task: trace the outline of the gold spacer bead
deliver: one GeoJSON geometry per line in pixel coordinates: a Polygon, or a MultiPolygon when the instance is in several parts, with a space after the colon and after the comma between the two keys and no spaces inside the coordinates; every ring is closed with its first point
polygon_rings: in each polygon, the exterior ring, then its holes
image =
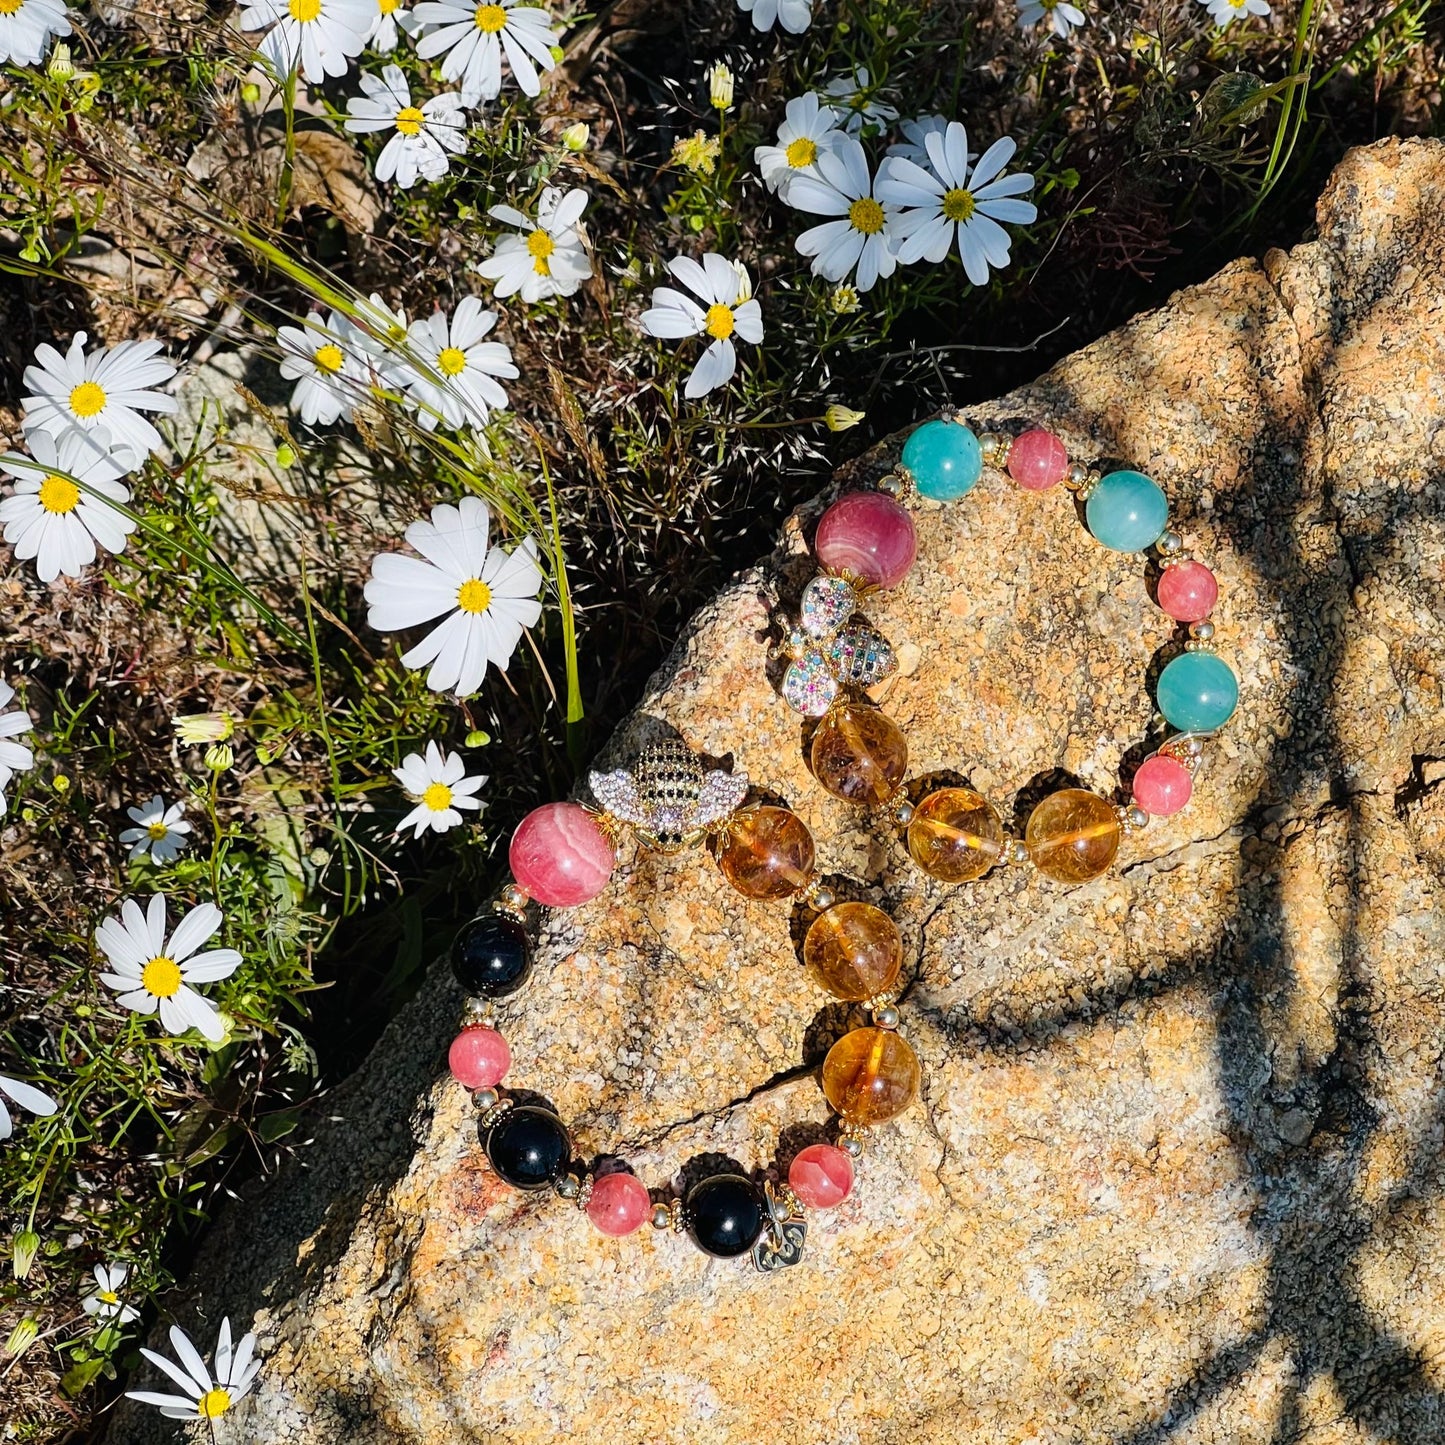
{"type": "Polygon", "coordinates": [[[681,1198],[675,1198],[669,1204],[672,1233],[679,1234],[686,1232],[687,1224],[684,1202],[681,1198]]]}
{"type": "Polygon", "coordinates": [[[802,893],[802,901],[809,907],[818,913],[822,913],[833,907],[836,901],[835,893],[829,888],[815,875],[802,893]]]}
{"type": "Polygon", "coordinates": [[[915,807],[905,794],[899,793],[892,801],[891,805],[894,817],[899,824],[906,827],[912,821],[915,814],[915,807]]]}
{"type": "Polygon", "coordinates": [[[660,1202],[653,1205],[650,1221],[653,1228],[661,1230],[670,1228],[672,1223],[672,1213],[670,1204],[660,1202]]]}
{"type": "Polygon", "coordinates": [[[1012,445],[1012,438],[995,432],[989,431],[980,434],[978,438],[984,464],[1002,470],[1006,468],[1012,445]]]}
{"type": "Polygon", "coordinates": [[[509,914],[520,919],[524,919],[529,897],[525,890],[514,882],[503,888],[494,904],[495,910],[509,914]]]}
{"type": "MultiPolygon", "coordinates": [[[[494,1099],[490,1106],[483,1109],[478,1121],[479,1131],[484,1132],[489,1130],[516,1106],[511,1098],[494,1099]]],[[[475,1096],[479,1102],[484,1095],[496,1093],[492,1090],[482,1090],[475,1096]]]]}
{"type": "Polygon", "coordinates": [[[1120,804],[1115,811],[1124,832],[1128,833],[1141,830],[1149,825],[1150,815],[1140,806],[1136,804],[1120,804]]]}
{"type": "Polygon", "coordinates": [[[1161,557],[1174,556],[1183,550],[1183,540],[1178,532],[1171,530],[1166,530],[1154,544],[1161,557]]]}
{"type": "Polygon", "coordinates": [[[493,1001],[475,997],[468,997],[463,1007],[460,1023],[461,1027],[491,1026],[495,1015],[495,1006],[493,1001]]]}
{"type": "Polygon", "coordinates": [[[1025,840],[1018,838],[1010,838],[1005,841],[1000,857],[1000,862],[1005,865],[1021,865],[1030,862],[1030,856],[1025,840]]]}
{"type": "Polygon", "coordinates": [[[1075,462],[1070,464],[1063,479],[1065,487],[1072,491],[1076,491],[1086,483],[1090,475],[1090,469],[1082,463],[1075,462]]]}
{"type": "Polygon", "coordinates": [[[865,1130],[858,1126],[845,1123],[838,1133],[838,1146],[852,1158],[858,1158],[863,1154],[865,1130]]]}
{"type": "Polygon", "coordinates": [[[1184,651],[1189,653],[1200,652],[1214,653],[1216,649],[1212,641],[1198,638],[1192,638],[1184,643],[1184,651]]]}

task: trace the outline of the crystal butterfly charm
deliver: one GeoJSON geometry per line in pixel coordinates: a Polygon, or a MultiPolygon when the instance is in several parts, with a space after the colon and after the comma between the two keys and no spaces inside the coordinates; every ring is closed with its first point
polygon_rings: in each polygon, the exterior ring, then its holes
{"type": "Polygon", "coordinates": [[[698,756],[675,738],[645,747],[632,768],[589,773],[589,786],[603,809],[603,822],[629,827],[643,847],[670,854],[697,843],[719,828],[739,809],[751,785],[745,774],[705,768],[698,756]]]}
{"type": "Polygon", "coordinates": [[[897,657],[891,645],[871,624],[857,614],[858,593],[847,579],[822,573],[809,582],[803,593],[798,628],[791,633],[785,651],[792,661],[783,680],[782,695],[789,706],[806,717],[822,717],[833,706],[842,685],[866,690],[897,670],[897,657]]]}

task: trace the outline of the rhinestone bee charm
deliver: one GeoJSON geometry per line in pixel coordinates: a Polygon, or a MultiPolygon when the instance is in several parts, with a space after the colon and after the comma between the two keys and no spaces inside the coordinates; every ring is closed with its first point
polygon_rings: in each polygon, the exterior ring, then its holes
{"type": "Polygon", "coordinates": [[[603,809],[603,820],[629,827],[643,847],[670,854],[697,843],[723,825],[741,806],[750,786],[747,775],[706,768],[696,754],[675,738],[645,747],[632,768],[589,774],[589,786],[603,809]]]}
{"type": "Polygon", "coordinates": [[[891,645],[867,620],[856,614],[860,594],[849,579],[824,573],[813,578],[803,592],[798,629],[793,630],[783,651],[792,659],[783,681],[782,694],[789,706],[806,717],[823,717],[833,705],[842,686],[865,689],[891,675],[897,669],[897,658],[891,645]]]}

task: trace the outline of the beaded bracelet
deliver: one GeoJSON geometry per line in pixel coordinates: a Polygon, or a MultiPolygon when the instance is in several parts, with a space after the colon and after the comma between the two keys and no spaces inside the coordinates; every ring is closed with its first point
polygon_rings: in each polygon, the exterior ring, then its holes
{"type": "Polygon", "coordinates": [[[452,948],[452,969],[469,996],[447,1060],[455,1078],[474,1092],[481,1141],[490,1167],[505,1183],[522,1190],[551,1189],[580,1208],[601,1234],[629,1236],[649,1220],[655,1228],[687,1233],[702,1252],[722,1259],[749,1253],[759,1271],[771,1272],[800,1262],[806,1238],[806,1210],[832,1208],[850,1195],[865,1130],[902,1114],[919,1095],[918,1057],[898,1031],[897,994],[903,959],[902,937],[890,916],[868,902],[838,901],[813,873],[813,843],[805,825],[785,807],[741,807],[749,788],[745,776],[708,768],[680,742],[670,741],[646,749],[634,767],[589,777],[602,812],[571,803],[546,804],[525,817],[512,837],[509,854],[514,878],[492,908],[460,929],[452,948]],[[841,1120],[837,1144],[809,1144],[791,1160],[784,1184],[766,1170],[760,1182],[737,1173],[714,1174],[694,1184],[684,1197],[655,1198],[622,1161],[607,1155],[594,1169],[575,1159],[573,1142],[565,1123],[546,1106],[519,1103],[498,1091],[511,1066],[511,1049],[494,1024],[493,1005],[523,987],[532,972],[533,956],[526,916],[529,902],[571,907],[599,894],[615,865],[615,843],[628,830],[643,848],[670,853],[710,839],[723,874],[750,899],[798,896],[816,913],[803,940],[804,963],[813,979],[839,1000],[867,1006],[872,1024],[849,1031],[830,1048],[823,1065],[823,1092],[841,1120]]]}
{"type": "Polygon", "coordinates": [[[1063,443],[1048,431],[1032,429],[1013,440],[991,432],[979,437],[955,414],[920,425],[906,440],[898,466],[871,491],[847,493],[829,507],[818,524],[813,549],[822,569],[804,589],[798,623],[782,650],[791,660],[780,691],[791,708],[818,721],[810,745],[811,771],[831,795],[862,806],[890,808],[907,830],[908,853],[928,875],[950,884],[979,878],[997,864],[1027,864],[1059,883],[1081,883],[1103,875],[1116,859],[1122,837],[1186,806],[1207,739],[1225,725],[1238,705],[1236,673],[1214,651],[1215,624],[1208,620],[1219,594],[1213,571],[1185,553],[1180,535],[1168,529],[1168,501],[1155,481],[1134,470],[1104,474],[1069,459],[1063,443]],[[1061,483],[1083,501],[1087,530],[1103,545],[1122,554],[1156,550],[1160,567],[1155,599],[1163,612],[1189,629],[1180,651],[1163,669],[1155,686],[1159,720],[1175,730],[1137,767],[1129,802],[1115,804],[1085,788],[1066,788],[1045,796],[1030,813],[1022,839],[1008,837],[997,808],[972,788],[935,789],[914,805],[904,792],[909,746],[897,724],[861,693],[897,669],[892,647],[858,611],[870,592],[899,585],[917,557],[915,522],[899,499],[911,491],[935,503],[960,499],[978,482],[986,463],[1007,473],[1022,490],[1041,493],[1061,483]]]}

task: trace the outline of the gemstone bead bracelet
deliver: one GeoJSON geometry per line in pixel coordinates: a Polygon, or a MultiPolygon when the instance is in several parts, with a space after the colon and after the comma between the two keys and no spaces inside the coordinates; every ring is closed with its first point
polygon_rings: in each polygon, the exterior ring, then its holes
{"type": "Polygon", "coordinates": [[[906,831],[909,854],[928,875],[952,884],[979,878],[997,864],[1030,864],[1048,879],[1073,884],[1099,877],[1114,863],[1123,836],[1182,809],[1189,801],[1206,739],[1227,723],[1238,703],[1235,671],[1214,652],[1215,625],[1209,620],[1219,592],[1212,570],[1186,553],[1178,533],[1168,529],[1169,505],[1157,482],[1134,470],[1100,473],[1070,459],[1060,438],[1038,428],[1012,439],[993,433],[977,436],[958,416],[926,422],[907,437],[898,466],[872,490],[844,494],[821,517],[813,545],[821,569],[803,591],[798,624],[781,650],[791,659],[781,690],[794,710],[818,720],[810,745],[811,772],[825,790],[842,800],[868,807],[891,807],[906,831]],[[1045,796],[1030,813],[1022,839],[1009,838],[995,805],[969,787],[932,790],[915,805],[904,794],[909,748],[900,727],[862,693],[897,670],[893,649],[859,610],[871,592],[900,585],[917,558],[915,522],[902,501],[911,492],[934,502],[953,502],[975,487],[986,463],[1006,472],[1021,490],[1040,493],[1062,484],[1082,500],[1089,533],[1110,550],[1125,553],[1157,552],[1160,568],[1155,595],[1160,610],[1189,629],[1178,654],[1163,668],[1156,685],[1157,710],[1173,732],[1136,769],[1129,802],[1116,804],[1090,789],[1066,788],[1045,796]]]}
{"type": "Polygon", "coordinates": [[[590,775],[600,811],[569,802],[544,805],[521,820],[508,850],[513,877],[493,909],[462,927],[452,947],[452,966],[468,997],[460,1031],[449,1049],[449,1068],[474,1093],[481,1141],[492,1169],[505,1183],[523,1190],[551,1189],[580,1208],[598,1231],[613,1238],[632,1234],[648,1221],[657,1229],[685,1232],[702,1251],[717,1258],[750,1254],[756,1267],[768,1273],[801,1260],[809,1211],[834,1207],[850,1195],[866,1129],[895,1117],[915,1102],[921,1081],[918,1056],[898,1031],[897,995],[903,960],[902,936],[887,913],[867,902],[839,902],[814,874],[812,834],[790,809],[742,805],[750,788],[746,776],[710,768],[675,739],[647,748],[632,768],[590,775]],[[655,1196],[618,1157],[606,1156],[591,1167],[574,1157],[574,1144],[564,1122],[546,1106],[518,1103],[498,1089],[511,1067],[511,1049],[494,1023],[493,1006],[525,985],[534,967],[526,912],[531,902],[553,907],[575,906],[599,895],[613,870],[617,842],[628,831],[643,848],[670,853],[707,841],[725,877],[746,897],[762,900],[798,897],[815,913],[803,942],[804,963],[812,979],[839,1000],[867,1006],[872,1024],[850,1030],[829,1050],[822,1071],[823,1091],[840,1120],[837,1144],[810,1144],[790,1160],[785,1183],[766,1173],[761,1182],[736,1173],[715,1174],[694,1184],[683,1197],[655,1196]]]}

